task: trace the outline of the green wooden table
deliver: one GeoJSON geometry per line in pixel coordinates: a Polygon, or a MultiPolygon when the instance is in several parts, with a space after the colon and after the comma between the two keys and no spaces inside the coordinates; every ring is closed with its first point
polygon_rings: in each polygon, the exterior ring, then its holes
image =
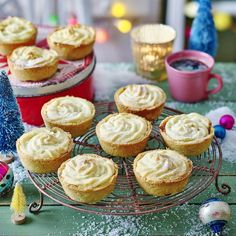
{"type": "MultiPolygon", "coordinates": [[[[28,236],[61,235],[65,236],[70,235],[111,235],[109,236],[123,235],[212,235],[209,230],[202,226],[198,218],[198,213],[199,205],[205,200],[210,197],[220,197],[225,201],[229,203],[232,209],[233,219],[227,226],[224,232],[227,235],[236,235],[236,221],[235,217],[236,209],[236,177],[235,164],[223,160],[223,165],[220,174],[219,183],[225,182],[231,185],[232,190],[230,194],[226,196],[219,194],[213,184],[206,190],[184,205],[173,208],[164,212],[141,216],[99,216],[81,213],[59,205],[46,197],[43,207],[38,215],[34,215],[27,212],[27,220],[25,224],[17,226],[12,224],[10,220],[11,212],[9,208],[12,192],[5,197],[0,199],[0,236],[28,236]]],[[[236,114],[236,64],[229,63],[227,64],[217,64],[214,69],[214,72],[221,74],[224,80],[224,87],[221,93],[214,95],[207,101],[195,104],[185,104],[173,101],[169,95],[167,82],[163,82],[158,85],[167,92],[168,98],[167,105],[186,112],[190,112],[194,111],[204,114],[213,109],[223,106],[229,106],[236,114]]],[[[99,64],[97,68],[103,68],[103,71],[108,71],[117,75],[123,71],[133,71],[133,66],[130,64],[99,64]]],[[[38,199],[38,193],[34,186],[27,179],[23,185],[27,198],[27,202],[30,203],[38,199]]],[[[115,91],[121,84],[116,80],[111,92],[115,91]]],[[[95,78],[102,82],[103,78],[95,78]]]]}

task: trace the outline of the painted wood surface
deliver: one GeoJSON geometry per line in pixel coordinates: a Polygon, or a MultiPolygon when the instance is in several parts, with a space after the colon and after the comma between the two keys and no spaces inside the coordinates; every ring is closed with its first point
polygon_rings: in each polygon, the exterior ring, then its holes
{"type": "MultiPolygon", "coordinates": [[[[0,236],[27,236],[62,235],[64,236],[71,235],[75,236],[80,235],[107,235],[111,236],[122,235],[206,235],[212,235],[208,229],[202,226],[198,218],[198,213],[199,205],[205,200],[210,197],[219,197],[229,203],[231,207],[233,218],[229,225],[225,228],[225,235],[236,235],[236,173],[235,164],[226,161],[224,161],[220,173],[219,182],[231,184],[232,192],[227,196],[220,195],[213,184],[207,189],[188,203],[160,213],[141,216],[125,216],[121,217],[113,216],[99,216],[81,213],[59,205],[46,197],[45,203],[41,211],[37,216],[26,212],[27,218],[26,224],[17,226],[12,224],[10,219],[11,213],[9,208],[12,192],[5,197],[0,199],[0,236]]],[[[173,101],[169,95],[168,90],[167,81],[159,84],[168,94],[168,100],[167,105],[186,112],[197,112],[204,114],[210,110],[223,106],[228,106],[236,113],[236,64],[230,63],[226,64],[220,63],[215,66],[214,71],[222,75],[224,80],[224,87],[221,93],[214,95],[207,101],[194,104],[185,104],[173,101]]],[[[23,185],[27,198],[28,204],[38,199],[38,192],[28,180],[23,185]]],[[[133,71],[134,67],[130,64],[105,64],[105,68],[114,70],[114,73],[118,73],[122,69],[133,71]]]]}

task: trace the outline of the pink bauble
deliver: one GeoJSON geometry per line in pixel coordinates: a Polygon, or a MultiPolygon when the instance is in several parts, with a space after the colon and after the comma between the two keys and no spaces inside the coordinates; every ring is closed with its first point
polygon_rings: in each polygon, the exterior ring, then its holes
{"type": "Polygon", "coordinates": [[[0,160],[0,181],[2,181],[2,180],[5,176],[9,169],[9,167],[5,162],[1,162],[0,160]]]}
{"type": "Polygon", "coordinates": [[[0,197],[4,195],[11,189],[13,182],[14,178],[13,173],[10,167],[5,163],[0,161],[0,197]]]}
{"type": "Polygon", "coordinates": [[[228,114],[224,115],[221,117],[219,122],[221,126],[225,127],[224,128],[229,130],[233,128],[235,121],[234,117],[228,114]]]}

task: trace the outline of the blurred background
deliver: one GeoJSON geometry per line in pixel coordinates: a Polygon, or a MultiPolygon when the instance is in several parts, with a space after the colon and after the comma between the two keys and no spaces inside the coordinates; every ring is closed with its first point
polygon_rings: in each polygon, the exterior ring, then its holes
{"type": "MultiPolygon", "coordinates": [[[[145,23],[161,23],[168,24],[175,28],[177,32],[177,37],[174,48],[175,51],[183,49],[187,46],[192,22],[196,14],[198,7],[198,1],[188,0],[93,0],[0,0],[0,18],[4,18],[8,16],[20,16],[32,21],[34,24],[49,26],[65,25],[72,22],[76,22],[93,25],[96,29],[97,35],[95,50],[99,62],[131,62],[132,59],[129,34],[133,27],[145,23]]],[[[219,48],[216,60],[218,61],[231,62],[236,61],[236,0],[213,0],[212,2],[215,25],[218,33],[219,48]]]]}

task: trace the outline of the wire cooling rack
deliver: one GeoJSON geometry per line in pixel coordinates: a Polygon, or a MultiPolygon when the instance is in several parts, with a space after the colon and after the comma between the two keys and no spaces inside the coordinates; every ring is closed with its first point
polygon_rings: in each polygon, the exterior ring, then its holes
{"type": "MultiPolygon", "coordinates": [[[[117,164],[119,168],[119,172],[115,189],[112,194],[96,204],[87,204],[78,202],[70,199],[64,192],[58,178],[57,173],[43,174],[37,174],[29,172],[29,177],[40,193],[40,201],[31,203],[29,207],[30,212],[35,213],[39,211],[43,205],[43,196],[45,195],[52,199],[56,202],[67,207],[83,212],[98,214],[121,215],[138,215],[159,212],[184,203],[196,196],[204,190],[215,180],[215,185],[218,191],[224,194],[230,193],[230,188],[227,184],[223,184],[219,188],[218,181],[218,176],[222,163],[222,155],[221,150],[216,138],[214,138],[212,143],[208,150],[201,155],[191,158],[194,165],[192,173],[188,183],[183,192],[173,195],[169,195],[161,197],[156,197],[146,194],[139,186],[135,178],[132,168],[134,158],[125,158],[113,157],[104,152],[99,144],[98,140],[95,133],[95,127],[99,120],[112,113],[117,111],[114,103],[96,103],[96,114],[93,125],[89,131],[84,135],[74,140],[75,146],[73,152],[73,156],[84,153],[95,153],[102,156],[113,159],[117,164]]],[[[165,107],[159,119],[153,122],[153,129],[146,150],[161,148],[165,148],[164,143],[159,133],[159,123],[166,117],[172,115],[180,114],[182,112],[166,107],[165,107]]]]}

